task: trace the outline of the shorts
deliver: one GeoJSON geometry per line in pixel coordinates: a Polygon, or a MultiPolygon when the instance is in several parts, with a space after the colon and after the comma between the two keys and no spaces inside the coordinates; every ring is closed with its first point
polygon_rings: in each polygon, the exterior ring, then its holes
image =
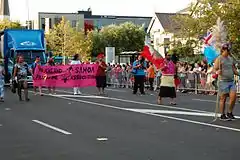
{"type": "Polygon", "coordinates": [[[228,94],[232,91],[237,91],[236,86],[234,82],[234,81],[227,82],[223,81],[220,81],[219,84],[219,92],[221,95],[224,94],[228,94]]]}
{"type": "Polygon", "coordinates": [[[106,76],[96,76],[96,87],[99,88],[105,88],[107,86],[106,81],[106,76]]]}

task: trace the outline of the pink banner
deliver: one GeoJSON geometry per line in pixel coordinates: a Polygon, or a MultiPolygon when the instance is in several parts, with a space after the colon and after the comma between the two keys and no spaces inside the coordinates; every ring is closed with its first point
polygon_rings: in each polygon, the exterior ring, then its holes
{"type": "Polygon", "coordinates": [[[71,65],[51,66],[47,66],[37,67],[34,74],[33,78],[33,82],[34,86],[57,87],[67,88],[78,87],[85,87],[96,86],[96,79],[95,79],[98,67],[98,65],[94,64],[81,64],[79,65],[71,65]]]}

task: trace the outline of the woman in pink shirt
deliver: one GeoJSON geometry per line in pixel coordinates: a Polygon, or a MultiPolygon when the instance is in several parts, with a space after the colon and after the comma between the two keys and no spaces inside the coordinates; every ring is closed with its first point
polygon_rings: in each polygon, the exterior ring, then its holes
{"type": "Polygon", "coordinates": [[[162,75],[161,79],[160,90],[158,100],[158,104],[162,105],[162,98],[171,98],[171,100],[170,104],[172,105],[176,105],[175,99],[176,97],[176,91],[175,86],[176,88],[174,81],[174,77],[176,73],[176,70],[174,62],[171,59],[171,55],[168,53],[166,54],[165,63],[161,69],[162,75]]]}

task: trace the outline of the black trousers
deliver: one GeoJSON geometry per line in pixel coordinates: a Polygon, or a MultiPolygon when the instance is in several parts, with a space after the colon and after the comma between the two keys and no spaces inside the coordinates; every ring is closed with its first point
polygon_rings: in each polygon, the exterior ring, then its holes
{"type": "Polygon", "coordinates": [[[153,85],[154,81],[154,78],[149,78],[149,79],[150,90],[153,91],[154,89],[153,85]]]}
{"type": "Polygon", "coordinates": [[[133,93],[136,94],[138,90],[139,87],[141,94],[144,94],[144,84],[145,76],[134,76],[134,86],[133,93]]]}

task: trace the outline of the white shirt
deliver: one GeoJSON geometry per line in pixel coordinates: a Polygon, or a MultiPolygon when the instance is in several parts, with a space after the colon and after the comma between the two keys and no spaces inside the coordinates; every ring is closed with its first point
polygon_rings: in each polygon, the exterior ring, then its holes
{"type": "Polygon", "coordinates": [[[73,65],[81,64],[80,60],[72,60],[70,64],[73,65]]]}

